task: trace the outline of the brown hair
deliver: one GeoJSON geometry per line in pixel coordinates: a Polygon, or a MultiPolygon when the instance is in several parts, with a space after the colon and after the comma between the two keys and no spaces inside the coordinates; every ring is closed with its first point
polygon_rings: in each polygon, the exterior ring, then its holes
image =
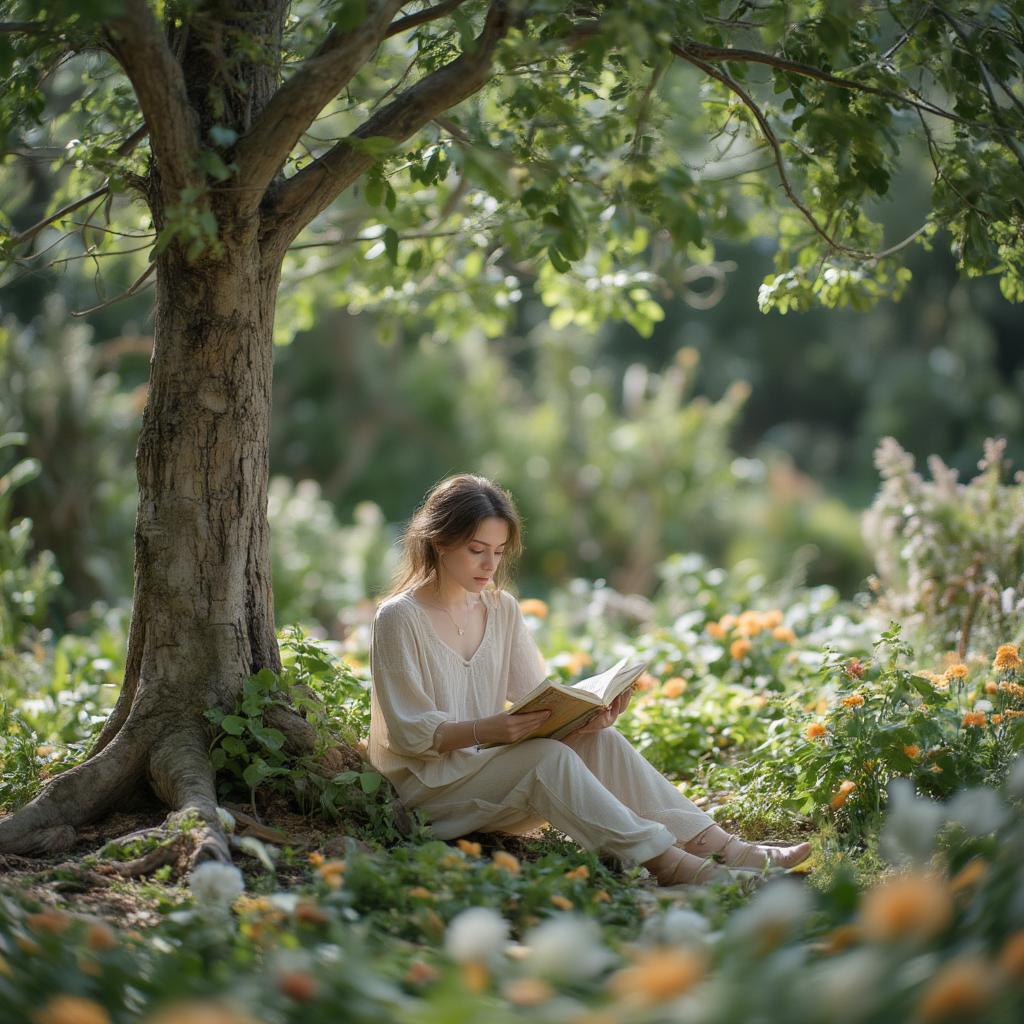
{"type": "Polygon", "coordinates": [[[502,590],[512,577],[514,565],[522,549],[522,530],[520,517],[510,494],[486,478],[471,474],[461,474],[444,479],[432,488],[409,522],[402,537],[403,555],[389,590],[383,599],[427,582],[437,576],[439,557],[438,546],[453,547],[470,540],[481,520],[490,517],[502,518],[507,524],[509,532],[503,555],[494,578],[494,585],[502,590]]]}

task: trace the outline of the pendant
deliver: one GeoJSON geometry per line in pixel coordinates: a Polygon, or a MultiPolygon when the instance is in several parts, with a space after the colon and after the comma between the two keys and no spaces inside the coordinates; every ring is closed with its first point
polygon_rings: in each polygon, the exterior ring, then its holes
{"type": "Polygon", "coordinates": [[[457,627],[458,634],[460,637],[464,635],[464,629],[457,627]]]}

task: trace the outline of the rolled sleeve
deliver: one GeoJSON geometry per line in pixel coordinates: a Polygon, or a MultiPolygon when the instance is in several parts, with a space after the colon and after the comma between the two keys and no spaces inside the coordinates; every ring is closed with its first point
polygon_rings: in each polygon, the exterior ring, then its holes
{"type": "Polygon", "coordinates": [[[450,720],[450,716],[439,709],[428,693],[418,657],[418,638],[408,621],[393,612],[378,615],[373,624],[370,643],[370,662],[372,686],[387,729],[387,746],[398,755],[433,760],[442,756],[434,747],[435,734],[440,725],[450,720]]]}

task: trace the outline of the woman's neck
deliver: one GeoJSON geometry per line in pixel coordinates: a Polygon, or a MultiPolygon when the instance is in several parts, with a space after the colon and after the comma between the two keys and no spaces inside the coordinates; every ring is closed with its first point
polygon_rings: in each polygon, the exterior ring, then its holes
{"type": "Polygon", "coordinates": [[[476,605],[479,599],[473,600],[469,592],[459,584],[442,576],[433,578],[426,583],[422,592],[428,601],[452,611],[459,611],[476,605]]]}

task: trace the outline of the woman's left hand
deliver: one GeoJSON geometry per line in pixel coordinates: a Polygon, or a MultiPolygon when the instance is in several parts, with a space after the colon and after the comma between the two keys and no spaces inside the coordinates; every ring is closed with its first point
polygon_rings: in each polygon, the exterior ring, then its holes
{"type": "Polygon", "coordinates": [[[627,707],[632,695],[632,686],[617,697],[608,708],[592,718],[589,722],[563,737],[563,742],[567,742],[577,737],[602,730],[611,726],[627,707]]]}

